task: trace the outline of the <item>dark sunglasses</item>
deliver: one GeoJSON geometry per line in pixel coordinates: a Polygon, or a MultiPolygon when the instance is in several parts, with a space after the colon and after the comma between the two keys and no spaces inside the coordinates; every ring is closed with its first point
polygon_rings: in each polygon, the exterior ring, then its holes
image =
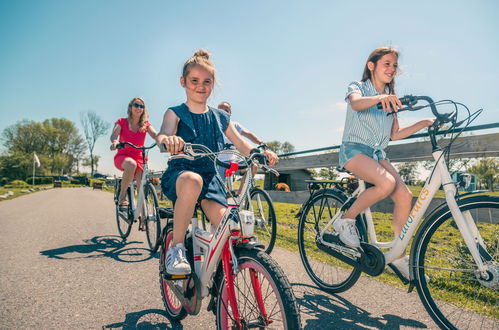
{"type": "Polygon", "coordinates": [[[144,109],[145,107],[146,106],[137,103],[133,103],[132,105],[137,108],[139,108],[144,109]]]}

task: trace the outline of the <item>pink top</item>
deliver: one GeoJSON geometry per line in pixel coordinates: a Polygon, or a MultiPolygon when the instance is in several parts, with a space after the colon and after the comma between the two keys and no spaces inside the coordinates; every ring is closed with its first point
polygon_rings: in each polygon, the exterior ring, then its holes
{"type": "MultiPolygon", "coordinates": [[[[145,126],[145,130],[140,130],[136,132],[130,131],[128,120],[127,118],[120,118],[115,122],[121,127],[119,139],[120,142],[129,142],[137,146],[144,146],[145,139],[147,131],[150,125],[150,123],[146,120],[145,126]]],[[[124,155],[132,158],[141,162],[142,160],[141,151],[126,145],[124,149],[119,149],[116,156],[124,155]]]]}

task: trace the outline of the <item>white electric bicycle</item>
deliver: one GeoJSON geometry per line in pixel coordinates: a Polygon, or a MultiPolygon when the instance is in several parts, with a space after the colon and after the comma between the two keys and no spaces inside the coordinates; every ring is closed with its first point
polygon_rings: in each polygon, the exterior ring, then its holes
{"type": "Polygon", "coordinates": [[[451,123],[452,129],[466,123],[466,127],[482,110],[471,114],[465,105],[449,100],[435,102],[427,96],[408,96],[401,99],[407,107],[401,110],[418,110],[429,106],[437,119],[428,130],[435,164],[399,236],[391,242],[378,242],[371,211],[367,209],[356,218],[356,224],[361,240],[361,248],[350,248],[342,243],[332,227],[333,222],[340,217],[366,188],[365,183],[360,179],[356,189],[339,182],[332,188],[323,189],[314,193],[302,208],[298,232],[299,250],[304,267],[311,278],[322,290],[333,293],[345,291],[355,284],[362,272],[374,276],[380,275],[386,266],[400,256],[414,237],[410,254],[410,291],[415,286],[425,308],[436,323],[443,329],[481,328],[486,329],[499,329],[499,196],[468,194],[458,195],[456,183],[452,181],[444,156],[449,153],[452,143],[462,130],[451,137],[447,146],[439,147],[436,136],[442,124],[451,123]],[[442,185],[445,195],[445,201],[428,214],[418,228],[420,222],[432,199],[442,185]],[[459,123],[456,118],[459,105],[468,110],[468,117],[459,123]],[[452,104],[455,110],[447,114],[437,112],[437,105],[452,104]],[[416,106],[419,101],[427,101],[425,105],[416,106]]]}

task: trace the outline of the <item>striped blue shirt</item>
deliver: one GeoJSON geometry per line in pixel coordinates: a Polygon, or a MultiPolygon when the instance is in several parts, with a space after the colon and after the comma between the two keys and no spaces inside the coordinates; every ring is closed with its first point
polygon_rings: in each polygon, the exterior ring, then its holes
{"type": "Polygon", "coordinates": [[[385,112],[374,106],[366,110],[358,111],[353,110],[348,97],[353,93],[357,93],[363,96],[375,96],[379,94],[369,79],[364,82],[355,81],[349,84],[345,99],[347,102],[347,113],[345,123],[345,127],[342,140],[344,142],[351,142],[364,144],[376,150],[384,150],[387,146],[390,138],[393,121],[393,116],[387,116],[385,112]]]}

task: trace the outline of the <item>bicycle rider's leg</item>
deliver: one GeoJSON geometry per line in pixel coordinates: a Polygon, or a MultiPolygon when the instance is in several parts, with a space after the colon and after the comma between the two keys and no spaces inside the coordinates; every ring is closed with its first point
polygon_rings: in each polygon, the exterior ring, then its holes
{"type": "Polygon", "coordinates": [[[396,185],[394,190],[390,196],[394,203],[393,222],[394,230],[394,234],[396,238],[399,235],[410,213],[412,198],[412,194],[401,178],[397,171],[393,166],[388,160],[383,160],[379,163],[396,179],[396,185]]]}
{"type": "Polygon", "coordinates": [[[227,208],[217,202],[212,200],[207,200],[205,199],[201,201],[201,206],[203,209],[203,211],[206,215],[210,221],[214,228],[217,228],[227,208]]]}
{"type": "Polygon", "coordinates": [[[195,172],[185,171],[177,178],[176,185],[176,193],[177,197],[174,208],[174,226],[173,230],[172,247],[180,243],[184,243],[184,237],[195,209],[195,206],[203,185],[203,180],[201,176],[195,172]]]}
{"type": "Polygon", "coordinates": [[[346,163],[344,167],[353,174],[361,179],[374,185],[363,192],[344,215],[345,218],[355,219],[355,217],[368,207],[385,198],[392,194],[396,186],[396,180],[392,174],[379,163],[371,158],[363,154],[357,154],[346,163]]]}
{"type": "Polygon", "coordinates": [[[129,157],[126,157],[123,161],[122,166],[123,170],[124,170],[122,178],[121,190],[120,192],[119,199],[118,199],[120,203],[124,201],[126,197],[126,193],[127,189],[131,182],[134,176],[135,171],[137,166],[136,161],[129,157]]]}

